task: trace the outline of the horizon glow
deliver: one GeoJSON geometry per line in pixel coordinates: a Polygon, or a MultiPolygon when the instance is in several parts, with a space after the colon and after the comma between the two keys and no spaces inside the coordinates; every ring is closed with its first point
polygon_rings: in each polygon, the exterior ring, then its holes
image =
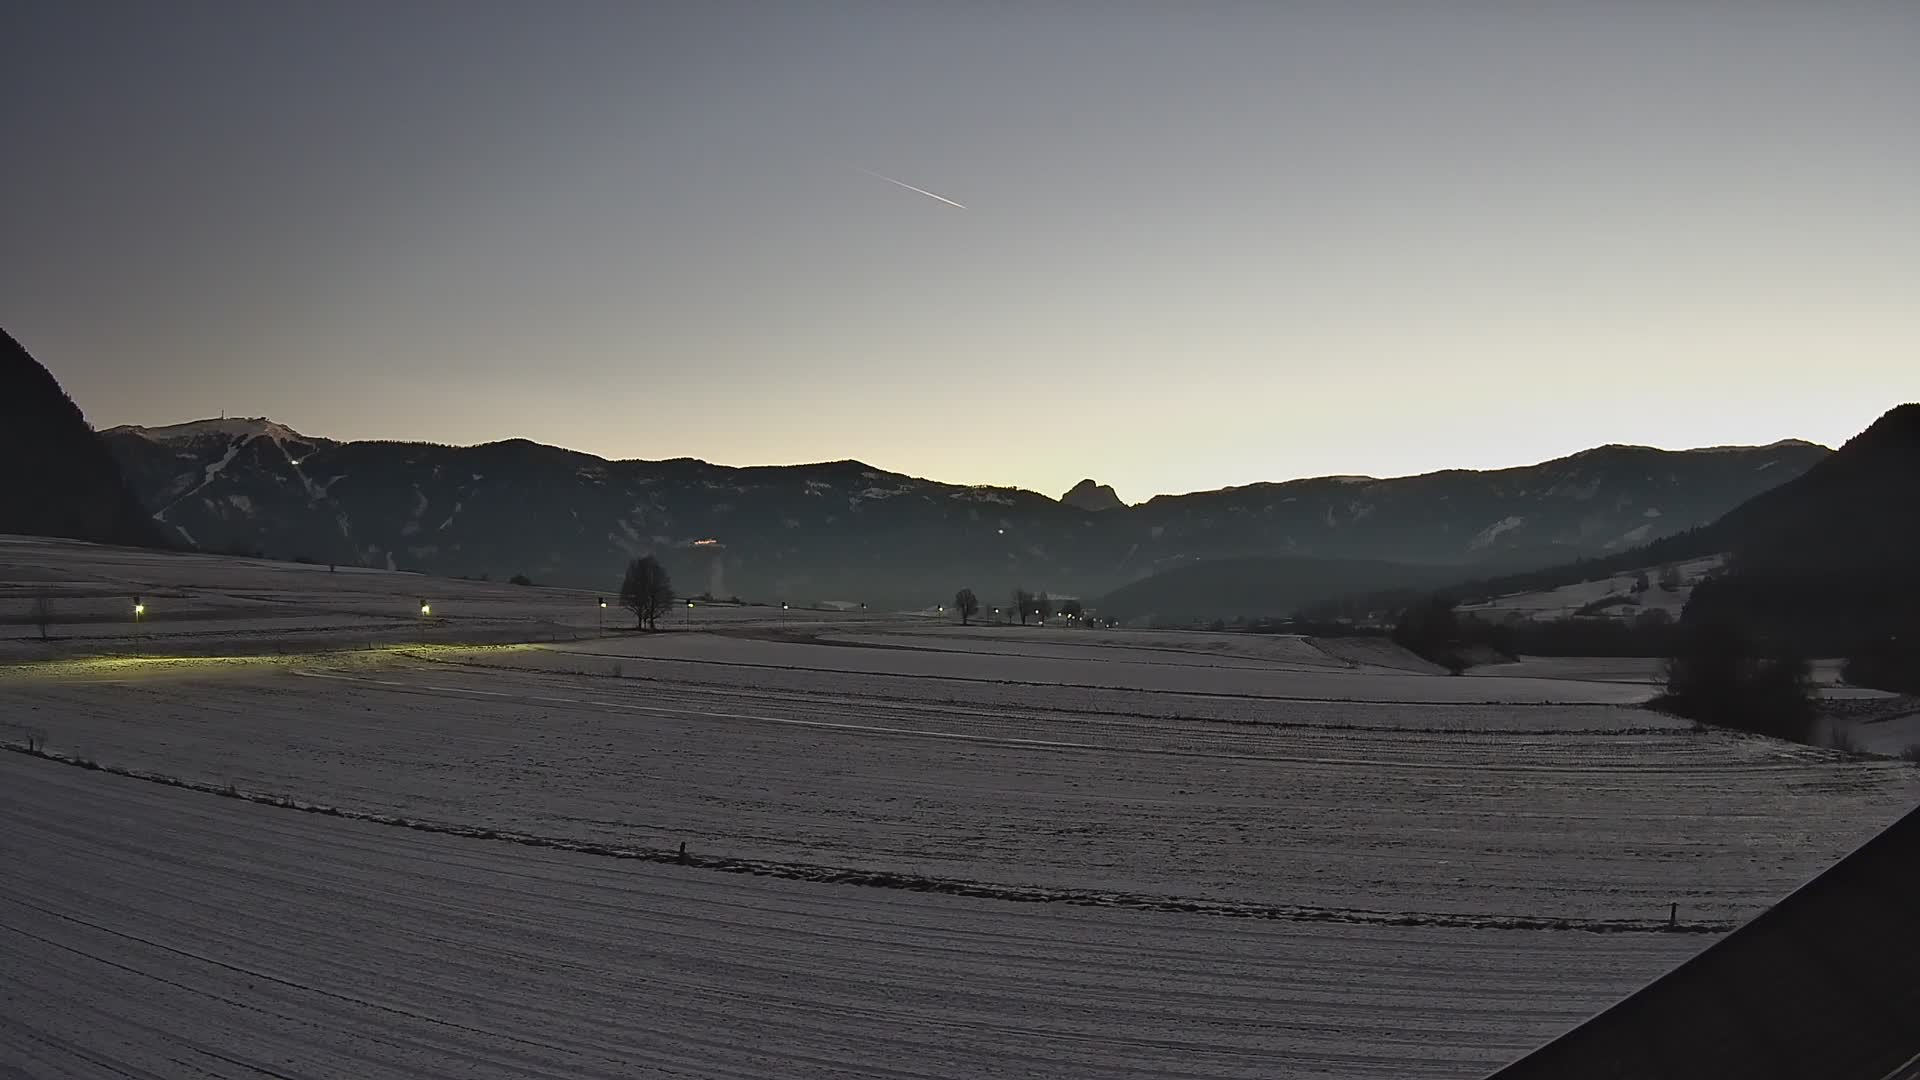
{"type": "Polygon", "coordinates": [[[57,376],[97,427],[264,415],[310,435],[470,444],[520,437],[620,460],[692,457],[732,466],[847,460],[934,480],[1024,487],[1057,497],[1083,477],[1114,486],[1124,500],[1327,474],[1386,476],[1530,464],[1611,442],[1677,448],[1803,439],[1836,447],[1895,404],[1920,399],[1920,69],[1920,6],[1857,4],[1508,9],[1486,4],[1141,8],[1071,2],[1042,9],[581,6],[558,18],[526,7],[426,2],[400,7],[30,3],[8,27],[19,57],[0,100],[0,135],[23,166],[0,174],[0,322],[57,376]]]}

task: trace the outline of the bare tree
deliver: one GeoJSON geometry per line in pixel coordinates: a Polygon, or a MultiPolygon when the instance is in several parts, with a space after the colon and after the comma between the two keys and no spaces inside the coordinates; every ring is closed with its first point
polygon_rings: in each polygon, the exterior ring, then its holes
{"type": "Polygon", "coordinates": [[[1043,622],[1054,614],[1054,604],[1048,592],[1042,591],[1035,600],[1035,612],[1039,620],[1043,622]]]}
{"type": "Polygon", "coordinates": [[[675,597],[670,578],[666,570],[652,555],[633,559],[628,565],[620,591],[620,604],[636,614],[637,628],[656,630],[658,618],[667,612],[675,597]]]}
{"type": "Polygon", "coordinates": [[[1070,598],[1062,601],[1059,606],[1060,613],[1071,620],[1078,621],[1084,620],[1085,612],[1082,601],[1070,598]]]}
{"type": "Polygon", "coordinates": [[[954,607],[962,617],[963,625],[967,625],[971,617],[978,613],[980,604],[972,588],[962,588],[956,592],[954,599],[954,607]]]}
{"type": "Polygon", "coordinates": [[[1023,588],[1016,587],[1012,592],[1013,610],[1018,612],[1021,624],[1026,625],[1029,617],[1035,612],[1035,597],[1031,592],[1023,588]]]}
{"type": "Polygon", "coordinates": [[[54,608],[50,598],[45,595],[36,596],[31,609],[31,616],[34,623],[38,628],[41,641],[46,642],[49,638],[49,631],[55,620],[54,608]]]}

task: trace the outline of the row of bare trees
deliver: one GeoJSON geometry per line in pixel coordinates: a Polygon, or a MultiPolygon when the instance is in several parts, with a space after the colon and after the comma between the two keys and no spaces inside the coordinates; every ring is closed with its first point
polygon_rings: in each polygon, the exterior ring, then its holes
{"type": "MultiPolygon", "coordinates": [[[[1056,604],[1047,592],[1034,593],[1024,588],[1015,588],[1011,595],[1011,604],[1007,610],[1009,624],[1017,616],[1022,626],[1031,619],[1042,622],[1056,614],[1056,604]]],[[[955,594],[954,605],[965,626],[980,611],[980,603],[972,588],[962,588],[955,594]]],[[[1066,599],[1058,605],[1058,613],[1071,619],[1084,619],[1084,607],[1078,599],[1066,599]]]]}

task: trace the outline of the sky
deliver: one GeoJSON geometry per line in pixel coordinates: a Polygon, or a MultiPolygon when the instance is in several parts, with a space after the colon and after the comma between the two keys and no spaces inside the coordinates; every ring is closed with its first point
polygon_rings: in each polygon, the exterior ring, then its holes
{"type": "Polygon", "coordinates": [[[695,457],[735,465],[847,459],[954,483],[1012,484],[1057,495],[1084,476],[1115,485],[1123,499],[1320,474],[1394,475],[1532,463],[1608,442],[1684,447],[1807,438],[1835,446],[1920,387],[1920,4],[1739,2],[883,3],[132,2],[13,0],[0,35],[0,322],[57,375],[96,426],[263,414],[313,435],[474,443],[519,436],[617,458],[695,457]]]}

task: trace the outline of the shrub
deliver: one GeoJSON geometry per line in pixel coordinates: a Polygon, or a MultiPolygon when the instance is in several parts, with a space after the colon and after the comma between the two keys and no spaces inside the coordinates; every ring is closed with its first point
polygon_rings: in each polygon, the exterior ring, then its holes
{"type": "Polygon", "coordinates": [[[1660,703],[1674,713],[1712,725],[1807,743],[1816,713],[1808,661],[1796,656],[1759,657],[1744,635],[1726,623],[1687,628],[1676,652],[1667,662],[1667,695],[1660,703]]]}
{"type": "Polygon", "coordinates": [[[1911,763],[1920,764],[1920,743],[1915,743],[1906,747],[1900,754],[1901,759],[1911,763]]]}
{"type": "Polygon", "coordinates": [[[1901,639],[1890,638],[1859,650],[1845,660],[1841,673],[1845,680],[1854,685],[1908,694],[1920,694],[1920,642],[1913,634],[1901,639]]]}
{"type": "Polygon", "coordinates": [[[513,574],[509,580],[510,584],[518,586],[532,586],[534,583],[531,578],[524,574],[513,574]]]}
{"type": "Polygon", "coordinates": [[[1391,635],[1395,642],[1422,658],[1446,668],[1452,674],[1459,675],[1476,662],[1476,654],[1483,656],[1487,649],[1510,655],[1511,630],[1470,617],[1462,619],[1454,611],[1452,602],[1444,596],[1436,594],[1402,612],[1397,620],[1391,635]]]}

